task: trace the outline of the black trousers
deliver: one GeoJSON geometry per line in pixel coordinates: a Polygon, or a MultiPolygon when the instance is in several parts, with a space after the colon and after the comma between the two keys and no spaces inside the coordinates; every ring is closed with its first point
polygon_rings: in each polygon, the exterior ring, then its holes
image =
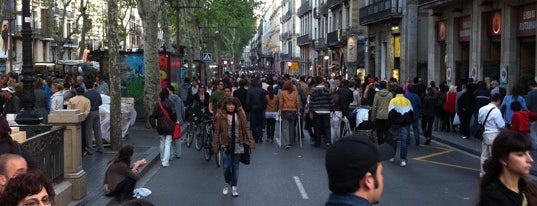
{"type": "Polygon", "coordinates": [[[267,118],[266,121],[266,125],[267,139],[273,140],[274,138],[275,129],[276,119],[274,118],[267,118]]]}
{"type": "Polygon", "coordinates": [[[434,116],[423,116],[421,125],[423,133],[426,138],[431,138],[432,136],[432,128],[434,120],[435,119],[434,116]]]}
{"type": "Polygon", "coordinates": [[[106,194],[106,196],[111,196],[115,197],[116,200],[121,201],[126,200],[133,196],[133,191],[135,187],[137,181],[129,177],[127,177],[117,185],[110,193],[106,194]]]}
{"type": "Polygon", "coordinates": [[[391,134],[389,130],[388,124],[388,120],[386,119],[376,119],[375,122],[375,128],[377,137],[377,141],[379,145],[384,143],[387,140],[385,139],[390,139],[390,136],[391,134]]]}

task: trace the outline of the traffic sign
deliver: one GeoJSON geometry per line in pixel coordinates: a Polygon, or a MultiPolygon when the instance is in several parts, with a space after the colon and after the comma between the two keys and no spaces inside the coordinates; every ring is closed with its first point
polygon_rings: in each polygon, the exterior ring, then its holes
{"type": "Polygon", "coordinates": [[[208,62],[212,61],[212,54],[210,53],[203,53],[203,57],[202,60],[208,62]]]}

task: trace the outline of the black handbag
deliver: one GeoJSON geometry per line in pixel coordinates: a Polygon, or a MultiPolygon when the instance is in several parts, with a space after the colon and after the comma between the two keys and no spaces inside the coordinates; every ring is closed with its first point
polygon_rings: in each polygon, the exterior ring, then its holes
{"type": "Polygon", "coordinates": [[[485,124],[487,120],[489,115],[494,108],[494,107],[491,109],[490,109],[485,118],[485,119],[482,124],[480,124],[477,130],[474,135],[476,139],[483,140],[483,136],[485,129],[485,124]]]}
{"type": "Polygon", "coordinates": [[[250,163],[250,146],[247,144],[243,144],[244,149],[244,153],[240,154],[240,162],[246,165],[249,165],[250,163]]]}

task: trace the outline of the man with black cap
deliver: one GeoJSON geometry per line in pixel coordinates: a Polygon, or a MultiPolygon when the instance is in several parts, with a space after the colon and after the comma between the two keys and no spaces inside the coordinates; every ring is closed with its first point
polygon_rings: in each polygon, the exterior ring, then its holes
{"type": "Polygon", "coordinates": [[[378,146],[368,139],[354,134],[345,137],[333,144],[326,154],[325,162],[329,183],[329,188],[332,192],[325,206],[337,206],[341,205],[350,206],[366,206],[378,203],[381,197],[384,185],[382,172],[383,168],[382,162],[390,158],[394,155],[394,151],[389,145],[385,144],[378,146]]]}

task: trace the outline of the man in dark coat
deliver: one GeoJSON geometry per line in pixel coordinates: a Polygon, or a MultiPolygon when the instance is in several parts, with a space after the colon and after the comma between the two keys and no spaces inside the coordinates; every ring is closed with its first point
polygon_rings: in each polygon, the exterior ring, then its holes
{"type": "Polygon", "coordinates": [[[267,103],[266,95],[266,91],[261,88],[261,81],[257,78],[252,81],[251,86],[247,93],[246,105],[242,105],[249,111],[250,121],[250,128],[252,132],[252,136],[254,137],[256,143],[262,143],[263,132],[262,131],[265,125],[265,110],[267,103]]]}

